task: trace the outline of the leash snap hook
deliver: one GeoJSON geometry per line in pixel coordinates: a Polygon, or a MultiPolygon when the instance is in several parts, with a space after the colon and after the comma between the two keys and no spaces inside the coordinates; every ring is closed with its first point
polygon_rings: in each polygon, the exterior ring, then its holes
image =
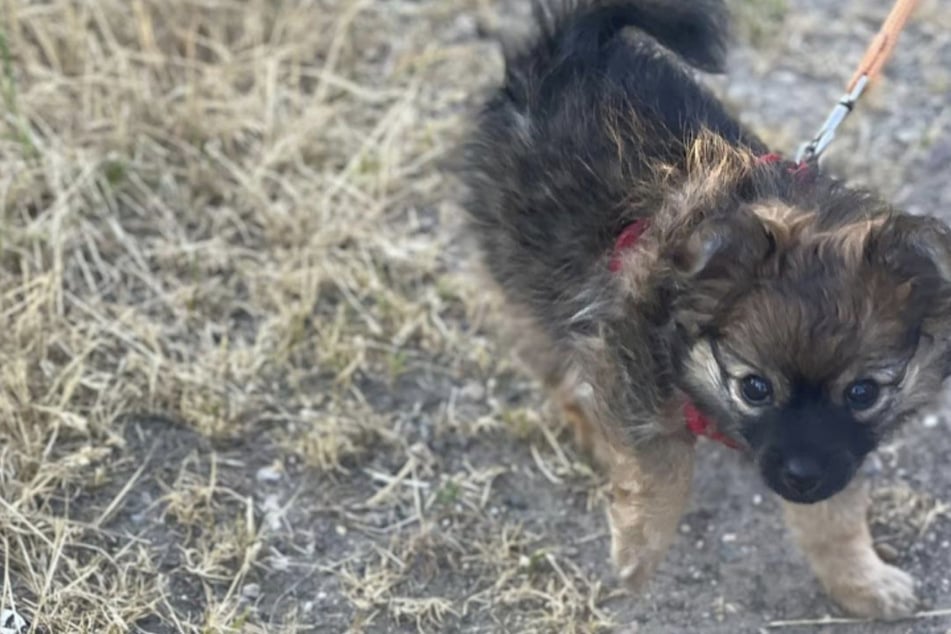
{"type": "Polygon", "coordinates": [[[842,96],[836,104],[814,138],[809,142],[801,146],[797,154],[796,161],[800,163],[816,164],[823,153],[835,138],[836,130],[852,111],[856,103],[863,93],[869,82],[869,77],[866,73],[857,78],[853,89],[848,93],[842,96]]]}

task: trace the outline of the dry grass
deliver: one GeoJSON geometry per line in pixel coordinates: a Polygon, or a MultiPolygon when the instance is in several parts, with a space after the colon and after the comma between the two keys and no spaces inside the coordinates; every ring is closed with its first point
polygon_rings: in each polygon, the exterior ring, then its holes
{"type": "MultiPolygon", "coordinates": [[[[464,547],[426,535],[442,509],[461,504],[480,515],[493,474],[473,472],[439,477],[403,442],[407,417],[373,403],[374,395],[411,373],[449,372],[464,363],[478,375],[497,365],[487,342],[473,341],[465,320],[478,316],[479,302],[461,302],[468,289],[448,234],[435,229],[452,221],[444,201],[454,196],[437,166],[458,134],[463,106],[477,85],[458,83],[459,74],[489,78],[499,66],[495,49],[478,43],[454,48],[446,40],[474,34],[457,12],[479,13],[478,3],[342,2],[56,0],[2,5],[3,135],[0,141],[2,218],[0,414],[4,444],[0,459],[5,603],[48,631],[121,632],[137,627],[200,632],[311,628],[306,614],[263,622],[253,605],[260,584],[247,584],[248,572],[264,573],[274,561],[265,551],[285,528],[275,510],[222,482],[215,451],[141,457],[127,430],[136,417],[162,415],[216,442],[239,442],[265,425],[271,433],[257,448],[321,472],[351,473],[341,463],[387,447],[408,466],[394,475],[364,467],[380,488],[368,500],[334,510],[361,528],[367,509],[412,507],[419,531],[391,538],[370,562],[310,560],[336,574],[362,628],[384,617],[430,629],[469,608],[405,588],[408,567],[442,557],[457,561],[485,553],[484,574],[495,582],[467,599],[474,605],[526,604],[525,624],[557,623],[565,611],[596,615],[597,584],[549,556],[518,574],[529,539],[516,525],[464,547]],[[168,531],[132,525],[121,509],[137,494],[149,497],[143,513],[168,531]],[[144,494],[146,480],[163,463],[176,471],[157,476],[144,494]],[[481,45],[488,55],[470,58],[481,45]]],[[[447,429],[497,428],[492,412],[458,420],[450,405],[443,416],[447,429]]]]}
{"type": "MultiPolygon", "coordinates": [[[[376,442],[397,442],[391,420],[370,407],[354,380],[360,374],[394,377],[415,363],[414,349],[454,355],[459,333],[439,316],[459,308],[456,285],[439,261],[445,245],[432,231],[446,187],[434,171],[458,122],[455,108],[464,93],[436,90],[433,78],[473,64],[428,40],[438,24],[450,23],[454,15],[433,4],[313,1],[94,0],[23,3],[4,1],[0,22],[4,113],[0,122],[0,199],[2,203],[0,302],[0,422],[0,492],[6,575],[5,596],[51,631],[125,631],[143,616],[157,611],[182,631],[222,631],[243,620],[236,592],[262,545],[252,508],[228,515],[229,491],[186,468],[155,503],[170,522],[195,529],[192,539],[180,545],[184,565],[209,594],[201,615],[183,618],[167,598],[150,544],[125,534],[110,536],[102,509],[80,508],[82,495],[119,483],[125,444],[122,413],[163,413],[212,438],[240,437],[257,420],[281,421],[279,440],[318,469],[331,469],[376,442]]],[[[423,611],[438,617],[443,608],[436,602],[423,611]]]]}
{"type": "MultiPolygon", "coordinates": [[[[576,543],[560,544],[539,527],[599,508],[600,482],[569,447],[532,390],[482,328],[489,301],[470,280],[454,229],[457,191],[438,171],[474,99],[500,72],[498,50],[477,32],[499,21],[486,0],[0,0],[0,528],[3,574],[0,608],[16,609],[40,632],[108,632],[445,631],[590,632],[610,629],[612,599],[600,552],[592,567],[574,549],[605,535],[575,535],[576,543]],[[521,494],[553,488],[549,517],[532,517],[521,494]]],[[[772,38],[787,4],[774,0],[761,13],[742,1],[748,38],[772,38]]]]}

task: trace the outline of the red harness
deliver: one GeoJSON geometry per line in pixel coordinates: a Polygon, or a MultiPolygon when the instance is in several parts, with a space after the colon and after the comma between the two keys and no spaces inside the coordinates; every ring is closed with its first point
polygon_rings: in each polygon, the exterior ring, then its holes
{"type": "MultiPolygon", "coordinates": [[[[740,444],[719,432],[715,423],[699,411],[691,402],[687,401],[683,408],[683,412],[687,429],[697,436],[705,436],[726,446],[735,449],[740,448],[740,444]]],[[[615,242],[613,256],[609,263],[610,272],[616,272],[620,270],[622,263],[621,255],[625,251],[633,248],[649,226],[649,219],[643,218],[636,220],[624,228],[618,236],[615,242]]],[[[806,176],[809,170],[809,163],[802,162],[788,168],[788,172],[799,180],[806,176]]],[[[774,164],[783,161],[782,156],[773,153],[760,156],[759,161],[765,164],[774,164]]]]}

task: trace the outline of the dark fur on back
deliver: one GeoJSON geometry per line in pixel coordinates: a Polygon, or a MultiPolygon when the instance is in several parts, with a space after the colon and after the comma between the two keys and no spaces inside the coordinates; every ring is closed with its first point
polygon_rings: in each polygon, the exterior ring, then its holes
{"type": "Polygon", "coordinates": [[[538,10],[538,33],[528,46],[508,54],[504,84],[480,113],[465,152],[465,178],[471,194],[466,206],[487,267],[514,310],[526,315],[548,349],[548,366],[535,368],[553,385],[572,372],[596,390],[596,417],[623,427],[625,438],[636,439],[659,431],[656,421],[686,393],[731,434],[759,444],[767,419],[736,405],[724,360],[705,351],[716,342],[744,358],[746,365],[774,378],[778,395],[809,386],[825,408],[841,408],[840,382],[869,370],[872,358],[916,359],[916,381],[871,423],[839,412],[827,415],[848,425],[867,424],[856,452],[864,455],[881,435],[923,404],[946,375],[951,299],[951,237],[938,221],[904,215],[869,192],[852,189],[821,173],[793,174],[789,162],[762,163],[767,147],[733,118],[711,94],[692,79],[690,66],[720,71],[725,49],[725,12],[721,1],[562,2],[555,10],[538,10]],[[651,227],[616,275],[607,266],[616,237],[625,225],[638,218],[650,218],[651,227]],[[922,332],[934,343],[932,357],[918,349],[922,332]]]}
{"type": "Polygon", "coordinates": [[[664,191],[641,186],[643,199],[630,201],[632,190],[653,177],[656,162],[681,162],[691,141],[708,127],[732,142],[764,149],[732,120],[714,98],[691,82],[683,65],[660,48],[659,41],[706,68],[720,68],[724,45],[721,34],[722,10],[718,2],[684,2],[672,17],[659,2],[607,4],[594,9],[570,1],[550,18],[539,17],[540,34],[532,45],[508,57],[504,86],[481,113],[475,135],[467,149],[467,179],[474,194],[468,205],[492,274],[532,306],[539,317],[552,317],[555,330],[589,300],[583,296],[597,265],[623,224],[657,206],[664,191]],[[634,26],[644,29],[629,42],[621,36],[622,28],[634,26]]]}

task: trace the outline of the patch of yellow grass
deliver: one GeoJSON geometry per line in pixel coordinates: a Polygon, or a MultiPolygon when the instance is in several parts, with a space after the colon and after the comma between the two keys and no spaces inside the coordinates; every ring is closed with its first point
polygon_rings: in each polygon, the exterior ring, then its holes
{"type": "Polygon", "coordinates": [[[448,301],[425,287],[435,279],[446,238],[433,233],[446,187],[436,168],[457,127],[464,90],[442,91],[438,82],[466,67],[485,65],[431,42],[432,24],[447,21],[468,2],[415,4],[338,1],[64,0],[22,2],[0,2],[0,379],[0,526],[6,558],[4,596],[53,631],[126,631],[138,618],[157,612],[183,631],[223,631],[245,622],[235,600],[236,585],[257,557],[253,526],[228,517],[216,484],[191,481],[202,472],[183,473],[157,502],[168,520],[194,529],[195,540],[177,546],[208,595],[202,618],[183,617],[169,601],[149,543],[124,534],[107,537],[108,518],[99,526],[85,519],[104,509],[77,508],[82,496],[122,487],[125,414],[162,413],[210,438],[239,438],[264,417],[282,423],[273,440],[320,469],[332,469],[370,443],[391,437],[392,417],[373,411],[355,380],[369,373],[395,374],[418,360],[400,351],[407,342],[424,349],[452,351],[457,333],[439,318],[448,301]]]}

